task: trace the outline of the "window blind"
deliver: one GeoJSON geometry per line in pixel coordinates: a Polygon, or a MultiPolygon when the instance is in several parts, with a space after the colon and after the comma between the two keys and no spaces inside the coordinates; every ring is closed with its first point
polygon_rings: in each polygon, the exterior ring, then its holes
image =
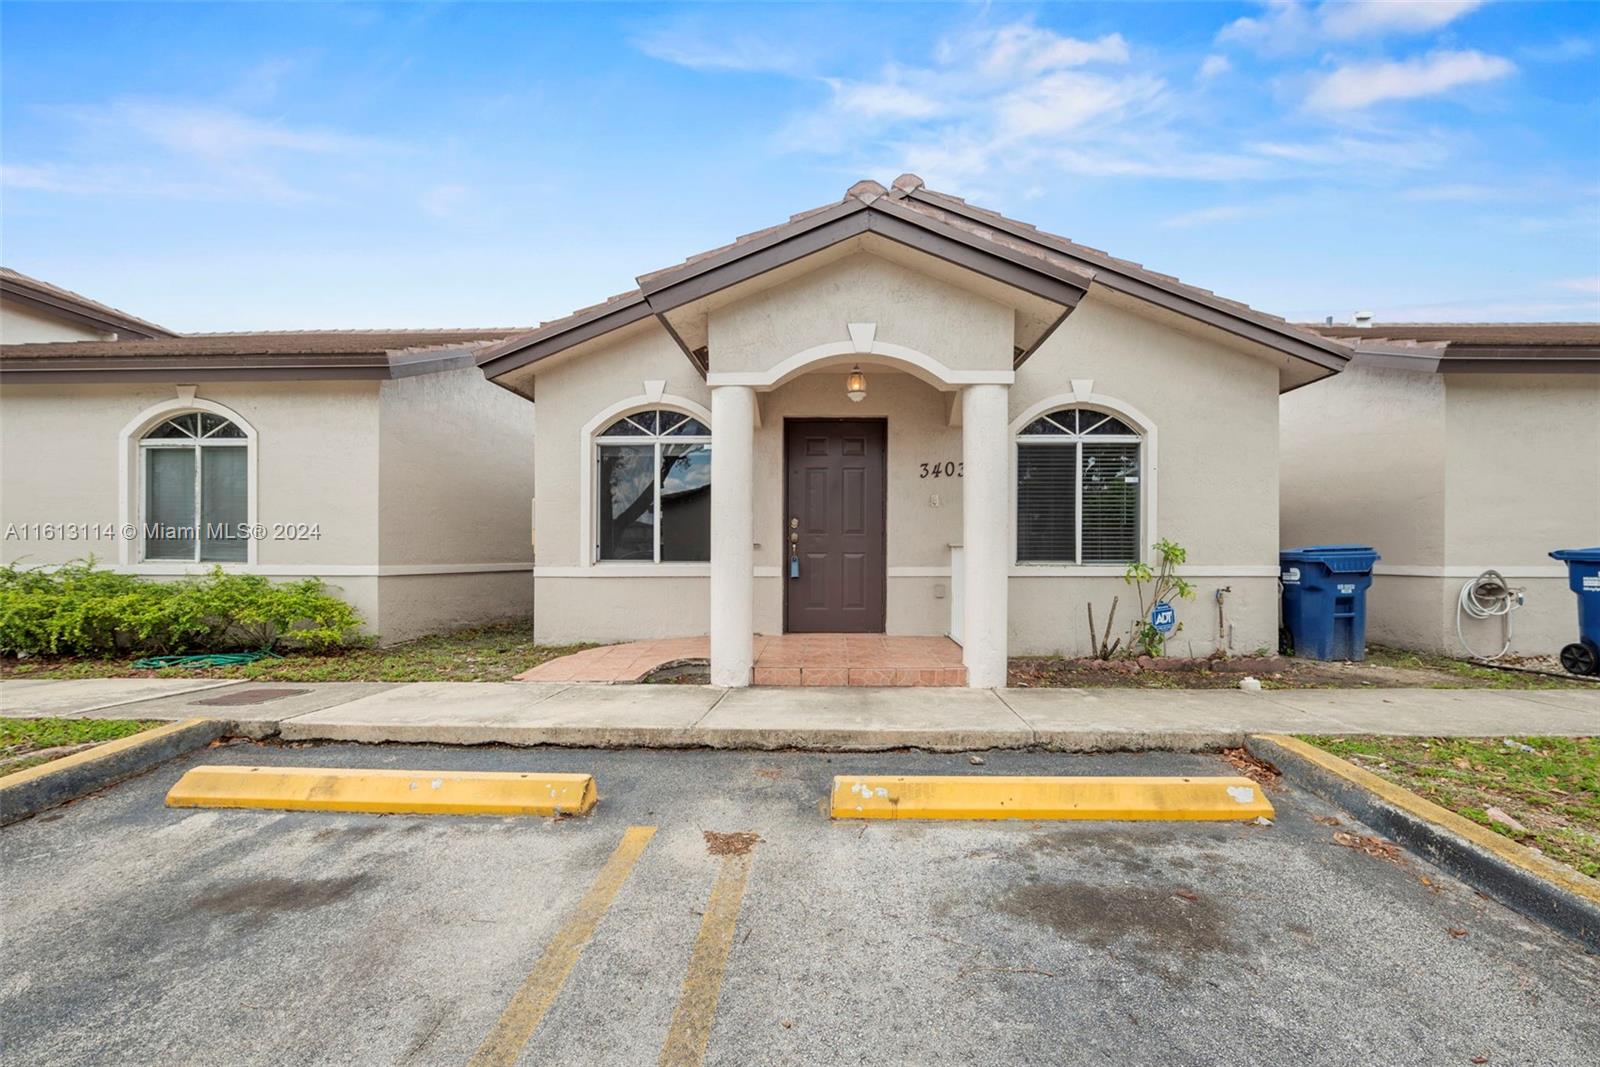
{"type": "Polygon", "coordinates": [[[1018,449],[1017,522],[1018,560],[1026,562],[1073,562],[1076,557],[1076,512],[1077,448],[1070,444],[1021,444],[1018,449]]]}

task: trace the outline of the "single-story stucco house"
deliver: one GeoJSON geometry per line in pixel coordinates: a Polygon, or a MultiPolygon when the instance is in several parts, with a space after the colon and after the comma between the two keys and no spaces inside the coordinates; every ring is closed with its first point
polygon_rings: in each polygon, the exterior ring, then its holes
{"type": "MultiPolygon", "coordinates": [[[[887,187],[865,180],[831,203],[639,279],[638,288],[534,329],[195,335],[53,343],[35,336],[0,349],[6,522],[36,523],[246,511],[254,524],[321,522],[321,538],[222,544],[111,540],[117,565],[142,573],[173,574],[211,564],[281,575],[317,574],[344,588],[388,639],[462,620],[532,613],[535,638],[547,643],[709,635],[713,683],[750,685],[755,634],[830,632],[948,635],[960,644],[968,686],[1004,685],[1007,654],[1089,651],[1088,604],[1103,623],[1116,597],[1121,634],[1136,614],[1123,571],[1162,538],[1183,545],[1197,598],[1179,603],[1175,653],[1249,652],[1277,646],[1279,546],[1356,536],[1337,523],[1280,519],[1280,395],[1310,406],[1362,348],[926,188],[914,174],[887,187]],[[206,460],[235,448],[213,487],[206,460]]],[[[51,563],[85,554],[81,545],[38,538],[4,544],[5,558],[51,563]]],[[[1365,432],[1354,415],[1338,426],[1353,440],[1365,432]]]]}
{"type": "Polygon", "coordinates": [[[1577,638],[1576,608],[1565,565],[1550,558],[1549,551],[1600,543],[1600,324],[1374,324],[1363,315],[1361,325],[1308,327],[1355,345],[1352,362],[1334,379],[1282,397],[1282,536],[1286,544],[1357,542],[1376,546],[1382,554],[1368,598],[1368,640],[1391,645],[1454,654],[1496,655],[1503,649],[1508,621],[1512,653],[1550,655],[1577,638]],[[1492,568],[1524,596],[1508,617],[1482,611],[1503,609],[1506,599],[1480,595],[1478,615],[1462,600],[1463,588],[1492,568]]]}
{"type": "Polygon", "coordinates": [[[1004,685],[1007,654],[1087,649],[1086,603],[1103,619],[1118,596],[1123,625],[1134,615],[1122,572],[1160,537],[1183,544],[1200,598],[1180,605],[1179,651],[1277,646],[1278,395],[1341,370],[1349,346],[1194,287],[928,189],[906,174],[889,186],[860,181],[842,199],[640,279],[639,288],[484,350],[479,363],[488,378],[536,402],[536,636],[547,641],[709,634],[713,683],[749,684],[753,633],[860,631],[954,636],[962,645],[969,686],[1004,685]]]}
{"type": "Polygon", "coordinates": [[[526,330],[354,331],[178,335],[70,292],[8,270],[0,278],[0,562],[40,567],[90,557],[129,573],[164,577],[217,566],[282,578],[324,578],[388,641],[469,623],[531,614],[533,589],[528,509],[532,491],[533,414],[527,402],[486,382],[473,363],[476,347],[526,330]]]}

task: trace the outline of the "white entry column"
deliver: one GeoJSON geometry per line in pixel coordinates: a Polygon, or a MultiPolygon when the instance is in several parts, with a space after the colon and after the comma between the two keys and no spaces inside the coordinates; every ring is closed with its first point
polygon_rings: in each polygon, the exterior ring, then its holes
{"type": "Polygon", "coordinates": [[[970,687],[1003,687],[1007,679],[1009,526],[1011,519],[1010,467],[1008,445],[1008,386],[993,384],[967,385],[962,394],[963,463],[962,487],[964,578],[963,658],[970,687]]]}
{"type": "Polygon", "coordinates": [[[753,659],[753,460],[756,402],[754,389],[746,386],[716,386],[712,388],[710,631],[710,683],[717,686],[742,687],[750,685],[753,659]]]}

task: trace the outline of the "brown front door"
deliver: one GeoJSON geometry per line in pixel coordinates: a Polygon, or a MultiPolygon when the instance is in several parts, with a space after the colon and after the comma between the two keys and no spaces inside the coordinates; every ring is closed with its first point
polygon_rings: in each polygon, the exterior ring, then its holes
{"type": "Polygon", "coordinates": [[[786,486],[787,510],[783,519],[786,632],[883,632],[885,623],[886,571],[886,423],[882,420],[787,420],[785,424],[786,486]]]}

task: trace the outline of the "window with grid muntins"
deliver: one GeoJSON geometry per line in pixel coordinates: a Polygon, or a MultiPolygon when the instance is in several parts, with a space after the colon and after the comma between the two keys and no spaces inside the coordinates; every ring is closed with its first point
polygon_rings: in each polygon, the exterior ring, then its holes
{"type": "Polygon", "coordinates": [[[1117,564],[1139,558],[1142,436],[1120,419],[1091,409],[1067,408],[1037,418],[1019,433],[1017,447],[1017,560],[1026,563],[1117,564]]]}
{"type": "Polygon", "coordinates": [[[703,562],[709,560],[710,518],[710,430],[694,416],[665,409],[645,410],[617,420],[597,436],[598,494],[599,518],[594,558],[601,562],[703,562]]]}

